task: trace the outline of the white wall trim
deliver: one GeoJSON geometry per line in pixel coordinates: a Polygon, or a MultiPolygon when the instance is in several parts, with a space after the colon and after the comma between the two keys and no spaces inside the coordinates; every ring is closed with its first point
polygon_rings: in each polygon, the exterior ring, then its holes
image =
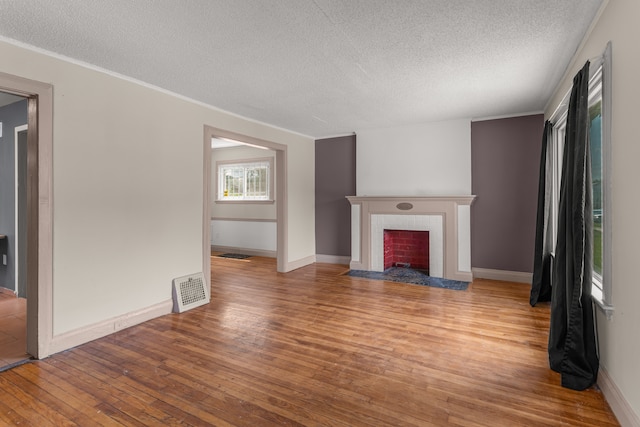
{"type": "Polygon", "coordinates": [[[341,265],[349,265],[351,260],[351,256],[324,255],[326,254],[316,254],[316,262],[319,263],[340,264],[341,265]]]}
{"type": "Polygon", "coordinates": [[[474,122],[486,121],[513,118],[544,114],[544,110],[536,110],[534,111],[524,112],[493,116],[489,116],[472,118],[471,121],[474,122]]]}
{"type": "Polygon", "coordinates": [[[357,134],[355,132],[351,132],[349,133],[340,134],[328,135],[324,136],[315,138],[316,141],[321,141],[321,140],[338,138],[354,136],[357,134]]]}
{"type": "Polygon", "coordinates": [[[21,260],[20,257],[20,235],[21,233],[19,227],[19,199],[21,190],[19,187],[19,147],[18,136],[21,131],[28,131],[28,124],[14,127],[14,213],[14,218],[15,222],[14,229],[14,271],[15,291],[16,295],[20,295],[20,277],[19,273],[21,260]]]}
{"type": "Polygon", "coordinates": [[[316,262],[316,256],[314,255],[310,255],[310,256],[296,260],[291,262],[287,262],[284,267],[285,267],[283,272],[289,272],[303,267],[312,264],[316,262]]]}
{"type": "Polygon", "coordinates": [[[351,241],[351,258],[350,265],[361,264],[361,250],[362,246],[361,235],[361,227],[360,220],[362,204],[355,202],[351,204],[351,234],[352,232],[351,241]]]}
{"type": "Polygon", "coordinates": [[[265,257],[272,258],[277,258],[277,252],[273,251],[256,249],[251,249],[235,247],[225,246],[211,245],[211,251],[227,253],[245,254],[245,255],[265,257]]]}
{"type": "Polygon", "coordinates": [[[248,222],[272,222],[277,223],[277,219],[272,219],[264,218],[266,219],[256,218],[247,218],[225,217],[211,217],[212,222],[213,221],[227,221],[248,222]]]}
{"type": "Polygon", "coordinates": [[[502,281],[514,282],[526,284],[531,284],[532,280],[532,273],[490,269],[478,268],[474,267],[472,270],[473,278],[497,280],[502,281]]]}
{"type": "Polygon", "coordinates": [[[620,390],[604,368],[600,366],[597,384],[601,390],[606,400],[622,427],[640,427],[640,417],[633,410],[629,402],[625,399],[620,390]]]}
{"type": "Polygon", "coordinates": [[[128,328],[158,317],[171,313],[173,308],[173,300],[168,300],[158,304],[106,320],[98,323],[73,330],[53,337],[50,344],[49,349],[50,354],[57,353],[111,334],[118,331],[128,328]]]}

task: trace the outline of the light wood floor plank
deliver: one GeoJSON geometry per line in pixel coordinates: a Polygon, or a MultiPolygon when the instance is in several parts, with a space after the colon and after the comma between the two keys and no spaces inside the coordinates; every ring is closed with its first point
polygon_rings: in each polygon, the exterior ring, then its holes
{"type": "Polygon", "coordinates": [[[548,368],[547,353],[549,306],[530,308],[527,285],[476,279],[465,292],[348,277],[345,266],[314,264],[286,274],[276,273],[274,259],[254,257],[241,261],[212,257],[212,303],[184,313],[164,316],[42,360],[0,373],[0,424],[41,425],[310,426],[592,426],[615,426],[619,425],[597,388],[578,393],[561,387],[559,375],[548,368]]]}

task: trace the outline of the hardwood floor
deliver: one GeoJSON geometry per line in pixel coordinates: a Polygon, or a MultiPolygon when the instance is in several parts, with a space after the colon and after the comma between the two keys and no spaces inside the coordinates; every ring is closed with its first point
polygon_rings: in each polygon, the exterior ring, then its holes
{"type": "Polygon", "coordinates": [[[8,366],[21,362],[31,357],[26,352],[26,299],[20,298],[0,292],[0,370],[8,366]]]}
{"type": "Polygon", "coordinates": [[[0,423],[28,425],[90,425],[351,426],[568,426],[618,426],[601,393],[594,388],[580,393],[560,387],[559,375],[548,369],[546,349],[549,307],[530,308],[527,285],[477,280],[464,292],[341,276],[347,267],[319,263],[285,274],[275,273],[275,260],[256,257],[245,260],[212,258],[212,303],[184,313],[168,315],[50,357],[0,373],[0,423]]]}

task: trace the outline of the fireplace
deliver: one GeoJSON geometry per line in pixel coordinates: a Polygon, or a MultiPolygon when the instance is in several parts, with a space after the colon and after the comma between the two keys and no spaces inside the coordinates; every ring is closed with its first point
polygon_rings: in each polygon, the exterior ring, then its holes
{"type": "Polygon", "coordinates": [[[403,230],[394,230],[384,229],[383,234],[384,258],[384,268],[385,270],[391,267],[402,267],[414,269],[429,274],[429,231],[403,230]]]}
{"type": "Polygon", "coordinates": [[[405,214],[401,215],[391,214],[371,214],[369,217],[370,223],[368,232],[369,242],[369,268],[363,268],[367,270],[380,272],[384,271],[384,230],[391,230],[420,231],[429,233],[429,265],[428,263],[429,274],[434,277],[445,277],[444,272],[444,247],[443,230],[444,224],[442,215],[415,215],[405,214]]]}
{"type": "MultiPolygon", "coordinates": [[[[475,197],[471,195],[457,196],[407,197],[347,196],[352,208],[352,245],[350,269],[383,272],[389,261],[385,259],[384,230],[394,230],[428,232],[428,268],[430,276],[472,282],[470,247],[470,207],[475,197]]],[[[396,261],[402,263],[408,261],[396,261]]]]}

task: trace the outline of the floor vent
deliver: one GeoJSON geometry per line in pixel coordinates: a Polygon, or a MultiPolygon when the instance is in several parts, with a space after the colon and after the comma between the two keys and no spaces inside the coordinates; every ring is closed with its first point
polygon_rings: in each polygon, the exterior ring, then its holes
{"type": "Polygon", "coordinates": [[[180,313],[193,308],[206,304],[210,301],[210,290],[206,285],[203,273],[196,273],[196,274],[180,277],[173,280],[173,312],[177,312],[180,313]]]}

